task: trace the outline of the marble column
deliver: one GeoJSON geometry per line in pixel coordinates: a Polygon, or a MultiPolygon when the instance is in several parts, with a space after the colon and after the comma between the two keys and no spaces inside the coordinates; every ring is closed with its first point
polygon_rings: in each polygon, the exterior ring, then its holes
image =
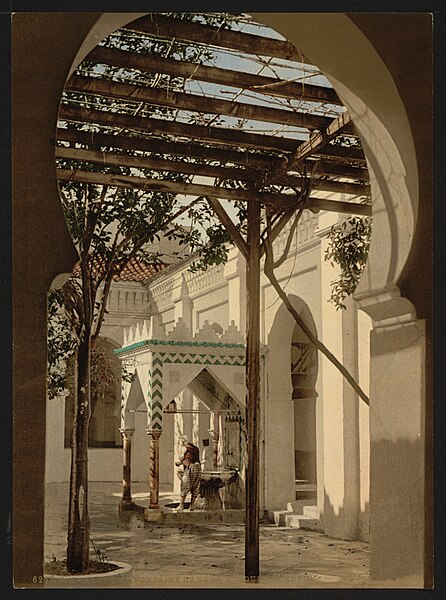
{"type": "Polygon", "coordinates": [[[209,430],[212,440],[212,454],[213,460],[212,458],[213,469],[216,470],[218,469],[218,454],[220,433],[219,426],[219,419],[220,415],[219,411],[215,411],[213,415],[213,429],[209,430]]]}
{"type": "Polygon", "coordinates": [[[150,454],[149,489],[150,493],[149,502],[149,509],[159,509],[159,440],[163,430],[147,430],[147,432],[150,437],[150,454]]]}
{"type": "Polygon", "coordinates": [[[134,507],[131,494],[131,449],[132,437],[135,430],[131,429],[121,428],[120,430],[123,440],[123,492],[121,502],[121,508],[125,509],[134,507]]]}

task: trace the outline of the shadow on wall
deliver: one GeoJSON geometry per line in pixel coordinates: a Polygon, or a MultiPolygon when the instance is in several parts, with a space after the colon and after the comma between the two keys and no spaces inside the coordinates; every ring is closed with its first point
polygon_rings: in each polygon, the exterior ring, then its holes
{"type": "Polygon", "coordinates": [[[426,557],[425,553],[433,552],[432,543],[430,549],[425,538],[426,524],[432,516],[426,512],[429,508],[424,499],[423,443],[419,441],[398,440],[393,442],[383,440],[371,444],[372,456],[370,514],[369,519],[369,504],[356,516],[353,508],[347,511],[346,505],[336,508],[331,504],[329,495],[324,494],[324,510],[320,517],[320,525],[328,537],[347,540],[359,539],[370,543],[370,576],[373,581],[411,580],[423,582],[422,566],[426,557]],[[371,532],[367,539],[367,529],[371,532]]]}
{"type": "MultiPolygon", "coordinates": [[[[383,440],[371,444],[371,454],[374,458],[371,464],[371,504],[370,543],[374,551],[371,557],[371,577],[375,579],[387,579],[417,577],[423,578],[422,567],[425,557],[425,536],[427,531],[426,524],[433,517],[425,511],[429,509],[424,497],[424,442],[419,439],[414,441],[404,440],[393,441],[383,440]]],[[[429,550],[432,556],[433,547],[429,550]]]]}
{"type": "Polygon", "coordinates": [[[330,501],[329,497],[325,492],[324,497],[324,511],[320,513],[319,523],[326,536],[334,539],[351,540],[358,540],[368,542],[370,538],[369,531],[369,503],[366,501],[364,509],[360,511],[357,517],[354,517],[352,511],[347,511],[344,505],[335,510],[330,501]]]}

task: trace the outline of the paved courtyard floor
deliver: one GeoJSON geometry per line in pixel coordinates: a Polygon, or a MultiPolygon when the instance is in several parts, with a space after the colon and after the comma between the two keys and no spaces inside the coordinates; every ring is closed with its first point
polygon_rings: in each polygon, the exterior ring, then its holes
{"type": "MultiPolygon", "coordinates": [[[[244,526],[236,524],[189,523],[167,524],[145,524],[134,513],[117,514],[120,495],[120,485],[116,483],[93,483],[89,483],[89,508],[91,523],[91,537],[95,546],[107,555],[107,559],[130,563],[133,567],[133,588],[285,588],[369,588],[368,545],[361,542],[350,542],[331,539],[319,533],[262,524],[260,528],[260,580],[258,584],[246,584],[244,580],[244,526]]],[[[68,484],[48,484],[46,490],[45,515],[45,558],[64,558],[66,549],[68,492],[68,484]]],[[[134,484],[132,490],[135,501],[142,505],[147,505],[147,495],[144,484],[134,484]]],[[[166,492],[160,492],[164,501],[176,498],[166,492]]]]}

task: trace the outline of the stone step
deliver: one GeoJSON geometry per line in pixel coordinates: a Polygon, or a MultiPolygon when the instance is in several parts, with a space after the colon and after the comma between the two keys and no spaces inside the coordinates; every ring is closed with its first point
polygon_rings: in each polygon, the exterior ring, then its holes
{"type": "Polygon", "coordinates": [[[317,506],[315,505],[308,505],[308,501],[302,500],[297,501],[287,502],[287,510],[282,510],[268,511],[268,516],[270,521],[275,523],[276,526],[283,527],[287,526],[286,521],[287,517],[290,516],[303,517],[303,520],[309,518],[316,521],[318,517],[317,506]]]}
{"type": "Polygon", "coordinates": [[[193,511],[187,510],[177,512],[167,509],[160,510],[143,508],[141,513],[136,506],[137,514],[142,516],[144,522],[163,524],[181,524],[185,523],[189,524],[200,523],[222,523],[243,524],[245,517],[245,509],[207,510],[197,510],[193,511]]]}
{"type": "Polygon", "coordinates": [[[318,513],[317,506],[315,505],[305,505],[303,508],[303,514],[304,516],[308,516],[314,519],[318,519],[318,513]]]}
{"type": "Polygon", "coordinates": [[[302,499],[298,500],[295,500],[287,503],[287,511],[292,513],[299,514],[303,514],[304,510],[304,507],[313,505],[316,506],[316,499],[313,500],[309,499],[302,499]]]}
{"type": "Polygon", "coordinates": [[[304,515],[290,514],[285,515],[285,527],[304,529],[309,529],[316,528],[317,524],[317,520],[309,516],[304,515]]]}
{"type": "Polygon", "coordinates": [[[285,520],[286,516],[292,514],[292,511],[284,510],[275,510],[277,511],[272,511],[272,517],[276,526],[283,527],[285,526],[285,520]]]}

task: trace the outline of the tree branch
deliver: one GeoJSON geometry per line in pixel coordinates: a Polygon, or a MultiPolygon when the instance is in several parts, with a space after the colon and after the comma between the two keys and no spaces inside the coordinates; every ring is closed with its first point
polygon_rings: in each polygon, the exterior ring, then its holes
{"type": "Polygon", "coordinates": [[[245,240],[230,217],[225,210],[216,197],[208,196],[206,198],[211,207],[220,221],[230,234],[234,242],[246,260],[248,258],[248,248],[245,240]]]}
{"type": "Polygon", "coordinates": [[[101,295],[101,304],[99,312],[97,316],[94,331],[91,336],[92,342],[93,344],[99,335],[103,320],[105,315],[106,307],[111,286],[113,279],[114,273],[113,269],[109,268],[105,281],[104,288],[101,295]]]}
{"type": "Polygon", "coordinates": [[[274,268],[277,268],[282,265],[285,260],[287,259],[288,255],[291,245],[294,234],[300,218],[304,209],[305,208],[300,208],[290,229],[285,247],[281,257],[274,262],[274,268]]]}
{"type": "Polygon", "coordinates": [[[91,201],[92,191],[92,186],[88,185],[86,195],[87,195],[85,217],[85,234],[83,238],[81,257],[83,261],[88,256],[94,232],[108,188],[107,184],[103,186],[99,202],[98,210],[93,210],[90,208],[91,202],[87,201],[89,196],[91,201]]]}
{"type": "Polygon", "coordinates": [[[197,203],[204,199],[200,196],[195,199],[194,201],[189,204],[184,206],[171,216],[162,223],[151,229],[142,236],[140,240],[134,247],[128,256],[125,258],[123,263],[120,267],[119,272],[123,269],[128,262],[130,260],[136,256],[137,252],[139,252],[144,245],[149,241],[150,237],[159,232],[172,223],[172,222],[197,203]]]}
{"type": "MultiPolygon", "coordinates": [[[[105,199],[106,192],[107,190],[107,186],[104,186],[105,190],[103,188],[103,193],[101,194],[101,198],[99,204],[96,215],[96,219],[95,226],[96,227],[105,199]]],[[[92,259],[93,265],[97,259],[98,252],[97,251],[97,246],[93,250],[92,259]]],[[[98,233],[98,238],[104,232],[108,225],[109,224],[104,224],[98,233]]],[[[113,203],[116,199],[117,195],[119,191],[119,188],[116,188],[111,200],[113,203]]],[[[95,233],[93,228],[92,235],[95,233]]]]}
{"type": "Polygon", "coordinates": [[[96,282],[95,291],[96,292],[102,282],[106,277],[109,271],[112,270],[112,265],[117,253],[117,244],[119,235],[119,231],[116,231],[109,257],[106,262],[104,268],[103,273],[100,274],[96,282]]]}

